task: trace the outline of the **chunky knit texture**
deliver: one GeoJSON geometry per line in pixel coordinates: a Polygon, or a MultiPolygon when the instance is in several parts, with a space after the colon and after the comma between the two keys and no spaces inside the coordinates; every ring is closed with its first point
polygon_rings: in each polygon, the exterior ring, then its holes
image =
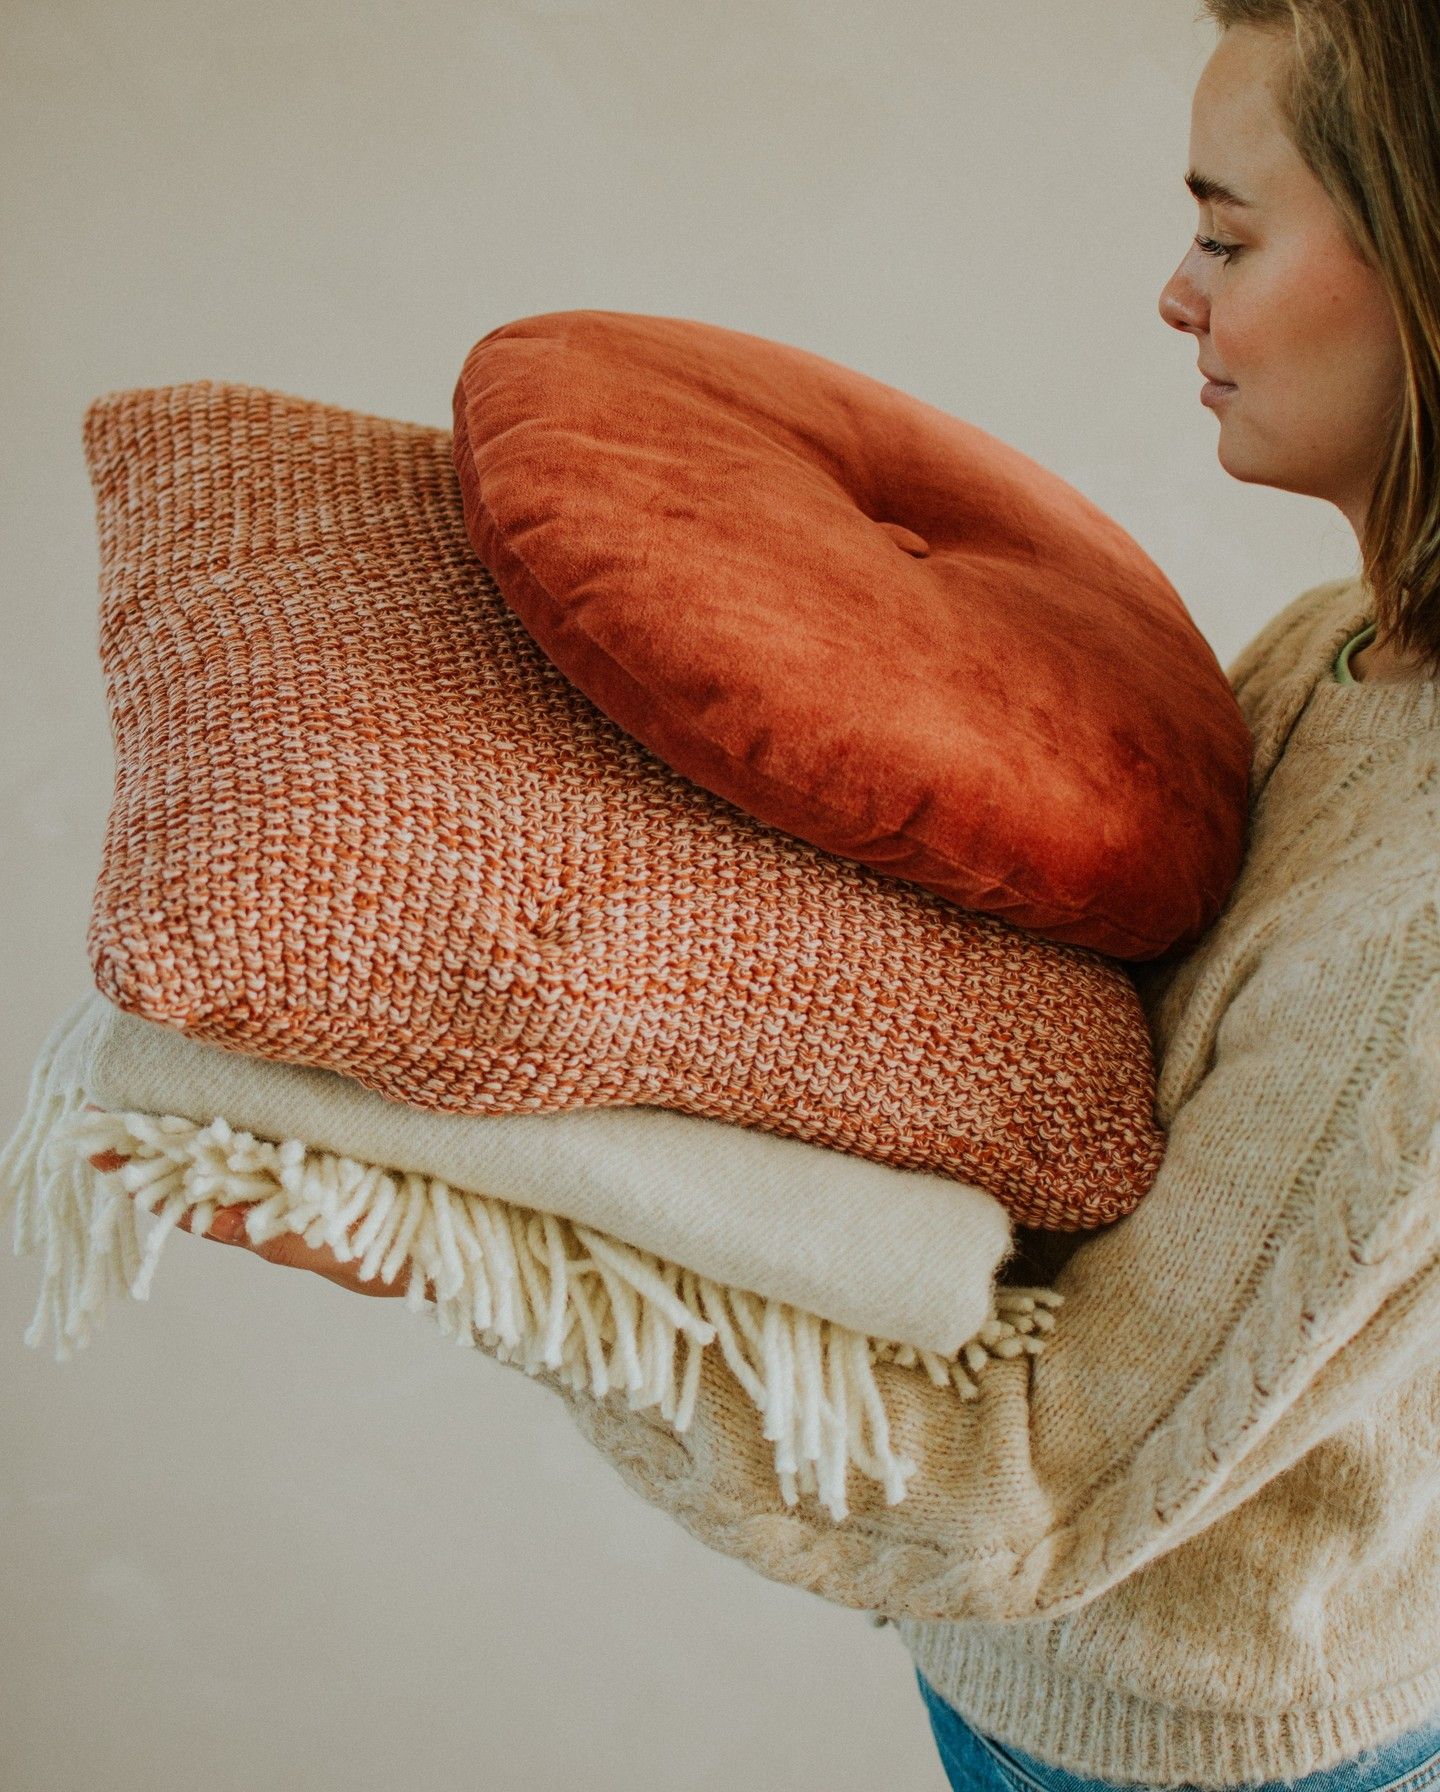
{"type": "Polygon", "coordinates": [[[206,381],[102,396],[86,410],[83,443],[96,496],[101,556],[100,648],[115,747],[116,782],[87,942],[97,988],[120,1008],[232,1050],[345,1073],[385,1097],[443,1113],[500,1114],[610,1105],[655,1105],[772,1131],[983,1187],[1022,1225],[1066,1230],[1103,1226],[1131,1210],[1150,1187],[1165,1145],[1153,1115],[1154,1061],[1142,1006],[1123,965],[1090,949],[1038,937],[770,828],[669,768],[566,681],[513,616],[467,539],[449,432],[357,413],[262,389],[206,381]]]}
{"type": "Polygon", "coordinates": [[[1335,654],[1371,612],[1361,582],[1347,578],[1307,590],[1264,627],[1229,670],[1255,737],[1249,850],[1231,903],[1195,951],[1140,975],[1160,1064],[1157,1113],[1170,1132],[1165,1160],[1145,1202],[1109,1230],[1074,1240],[1054,1284],[1065,1300],[1044,1352],[990,1364],[969,1404],[878,1364],[896,1445],[921,1465],[899,1506],[864,1484],[839,1525],[810,1499],[782,1508],[755,1417],[721,1362],[707,1362],[687,1434],[613,1400],[578,1399],[557,1383],[578,1425],[640,1495],[671,1513],[695,1538],[772,1578],[889,1618],[924,1676],[978,1728],[1077,1774],[1155,1785],[1233,1786],[1304,1775],[1398,1734],[1440,1711],[1440,685],[1336,682],[1335,654]]]}

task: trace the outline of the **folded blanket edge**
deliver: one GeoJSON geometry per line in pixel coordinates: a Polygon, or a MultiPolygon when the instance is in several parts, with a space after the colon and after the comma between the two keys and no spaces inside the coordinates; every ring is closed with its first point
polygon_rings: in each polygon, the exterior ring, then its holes
{"type": "Polygon", "coordinates": [[[986,1360],[1041,1351],[1063,1297],[1054,1288],[997,1286],[991,1315],[952,1356],[862,1334],[792,1306],[713,1281],[575,1222],[412,1172],[392,1172],[293,1141],[267,1141],[233,1129],[219,1115],[207,1125],[169,1115],[106,1110],[89,1101],[70,1036],[84,1004],[76,1004],[53,1029],[34,1065],[25,1112],[0,1154],[0,1214],[13,1202],[15,1255],[44,1250],[42,1285],[25,1343],[38,1348],[48,1326],[60,1362],[88,1344],[101,1311],[114,1293],[146,1299],[167,1236],[193,1208],[192,1229],[204,1232],[217,1206],[244,1204],[251,1242],[294,1231],[389,1283],[407,1267],[406,1306],[431,1310],[442,1332],[532,1374],[542,1366],[596,1399],[621,1391],[632,1408],[655,1405],[680,1434],[690,1424],[703,1350],[714,1342],[763,1419],[784,1501],[794,1506],[801,1491],[816,1495],[838,1524],[848,1515],[844,1485],[849,1464],[884,1486],[888,1505],[901,1501],[917,1464],[895,1451],[873,1367],[880,1360],[918,1368],[968,1401],[980,1395],[975,1376],[986,1360]],[[141,1210],[156,1220],[142,1250],[136,1224],[141,1210]],[[680,1336],[686,1343],[685,1368],[676,1386],[680,1336]]]}

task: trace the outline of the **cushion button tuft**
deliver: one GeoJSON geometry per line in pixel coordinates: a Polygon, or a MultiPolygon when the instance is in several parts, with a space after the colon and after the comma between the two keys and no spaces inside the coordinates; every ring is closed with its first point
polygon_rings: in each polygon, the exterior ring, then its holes
{"type": "Polygon", "coordinates": [[[930,551],[929,545],[922,536],[896,522],[879,522],[878,526],[885,530],[900,548],[916,557],[927,557],[930,551]]]}

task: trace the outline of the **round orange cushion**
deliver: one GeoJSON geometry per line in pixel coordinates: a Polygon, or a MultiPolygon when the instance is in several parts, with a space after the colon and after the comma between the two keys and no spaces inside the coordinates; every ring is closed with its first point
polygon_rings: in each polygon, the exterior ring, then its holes
{"type": "Polygon", "coordinates": [[[775,829],[1051,939],[1144,960],[1193,944],[1222,909],[1244,856],[1252,738],[1219,662],[1165,575],[1117,523],[1051,471],[983,430],[863,374],[796,347],[694,320],[579,309],[523,318],[491,331],[469,350],[454,392],[452,442],[468,537],[510,607],[552,663],[604,713],[676,771],[775,829]]]}

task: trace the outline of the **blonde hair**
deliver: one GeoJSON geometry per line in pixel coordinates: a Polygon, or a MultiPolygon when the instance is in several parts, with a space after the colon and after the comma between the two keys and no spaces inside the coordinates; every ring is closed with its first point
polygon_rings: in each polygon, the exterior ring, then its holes
{"type": "Polygon", "coordinates": [[[1390,443],[1374,482],[1361,548],[1361,574],[1373,597],[1378,636],[1425,663],[1431,676],[1440,676],[1440,296],[1440,9],[1435,0],[1204,0],[1202,13],[1222,30],[1239,25],[1286,32],[1293,47],[1276,94],[1293,146],[1333,200],[1357,255],[1376,271],[1392,300],[1405,360],[1405,386],[1395,411],[1390,443]]]}

